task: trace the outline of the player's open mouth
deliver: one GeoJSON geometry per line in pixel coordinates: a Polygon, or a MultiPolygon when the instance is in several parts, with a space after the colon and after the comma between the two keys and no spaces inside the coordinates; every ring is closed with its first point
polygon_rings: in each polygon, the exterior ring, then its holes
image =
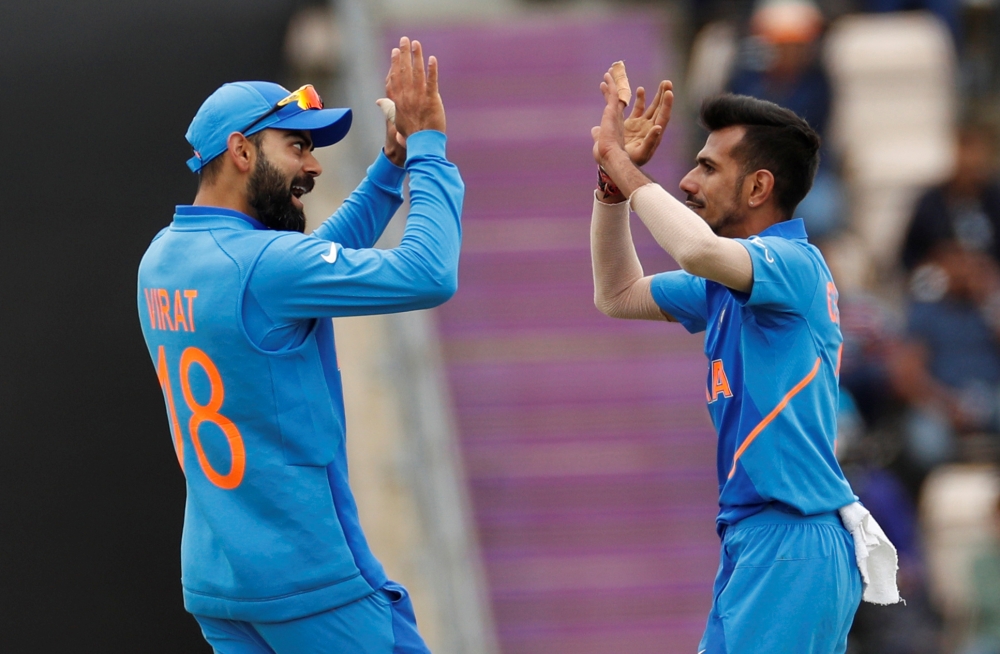
{"type": "Polygon", "coordinates": [[[695,210],[704,208],[704,204],[696,202],[689,200],[685,201],[685,205],[689,207],[690,209],[695,210]]]}
{"type": "Polygon", "coordinates": [[[292,204],[300,211],[305,207],[301,201],[300,198],[312,190],[311,185],[294,184],[291,186],[292,204]]]}

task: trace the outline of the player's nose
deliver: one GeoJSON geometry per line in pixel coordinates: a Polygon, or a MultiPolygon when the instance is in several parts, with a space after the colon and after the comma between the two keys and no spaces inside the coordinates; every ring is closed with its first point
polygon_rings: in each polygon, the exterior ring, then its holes
{"type": "Polygon", "coordinates": [[[681,191],[689,195],[696,195],[699,188],[697,184],[693,179],[694,169],[685,175],[680,182],[679,187],[681,191]]]}
{"type": "Polygon", "coordinates": [[[313,177],[318,177],[322,172],[322,167],[318,160],[310,150],[304,158],[303,172],[313,177]]]}

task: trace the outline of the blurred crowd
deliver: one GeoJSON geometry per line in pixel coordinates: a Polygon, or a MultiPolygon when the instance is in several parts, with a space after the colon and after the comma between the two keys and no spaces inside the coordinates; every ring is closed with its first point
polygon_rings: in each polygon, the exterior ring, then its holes
{"type": "Polygon", "coordinates": [[[692,108],[709,94],[728,90],[773,101],[800,113],[824,138],[823,160],[813,190],[798,208],[813,241],[824,250],[838,284],[844,345],[841,373],[842,400],[837,452],[852,485],[898,547],[903,607],[861,606],[851,636],[851,654],[1000,654],[1000,336],[1000,187],[997,177],[1000,78],[1000,3],[995,0],[874,0],[834,3],[805,0],[723,1],[690,3],[689,16],[695,27],[686,85],[692,108]],[[926,89],[924,100],[893,102],[906,96],[907,65],[918,61],[945,78],[926,89]],[[886,54],[851,58],[842,44],[863,42],[866,29],[886,54]],[[857,126],[883,111],[882,127],[859,139],[857,126]],[[946,148],[922,147],[935,129],[944,135],[946,148]],[[899,131],[895,143],[882,134],[886,131],[899,131]]]}

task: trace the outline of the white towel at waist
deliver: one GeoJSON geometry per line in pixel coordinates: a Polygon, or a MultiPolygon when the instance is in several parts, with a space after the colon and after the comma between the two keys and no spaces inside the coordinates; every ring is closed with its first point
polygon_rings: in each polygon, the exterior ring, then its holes
{"type": "Polygon", "coordinates": [[[863,582],[863,600],[871,603],[885,605],[897,603],[901,601],[896,581],[896,573],[898,569],[898,561],[896,549],[886,536],[882,529],[868,511],[858,501],[838,509],[843,525],[853,536],[858,567],[861,573],[863,582]]]}

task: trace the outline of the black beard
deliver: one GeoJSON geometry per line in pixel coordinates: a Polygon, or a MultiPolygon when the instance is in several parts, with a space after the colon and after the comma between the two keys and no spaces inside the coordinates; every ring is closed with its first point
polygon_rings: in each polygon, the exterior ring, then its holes
{"type": "Polygon", "coordinates": [[[745,218],[740,209],[740,203],[745,174],[738,179],[736,186],[736,191],[733,198],[732,205],[721,217],[715,225],[710,227],[715,234],[722,236],[733,227],[743,222],[745,218]]]}
{"type": "Polygon", "coordinates": [[[309,175],[296,179],[290,184],[276,168],[269,163],[262,151],[258,151],[258,159],[253,172],[248,181],[248,204],[256,211],[258,220],[270,229],[281,231],[292,231],[303,233],[306,226],[306,220],[303,211],[295,207],[292,201],[291,185],[303,186],[309,192],[315,183],[309,175]]]}
{"type": "Polygon", "coordinates": [[[739,224],[743,221],[743,216],[737,214],[735,210],[730,210],[724,214],[714,226],[710,225],[710,227],[716,235],[723,236],[732,227],[739,224]]]}

